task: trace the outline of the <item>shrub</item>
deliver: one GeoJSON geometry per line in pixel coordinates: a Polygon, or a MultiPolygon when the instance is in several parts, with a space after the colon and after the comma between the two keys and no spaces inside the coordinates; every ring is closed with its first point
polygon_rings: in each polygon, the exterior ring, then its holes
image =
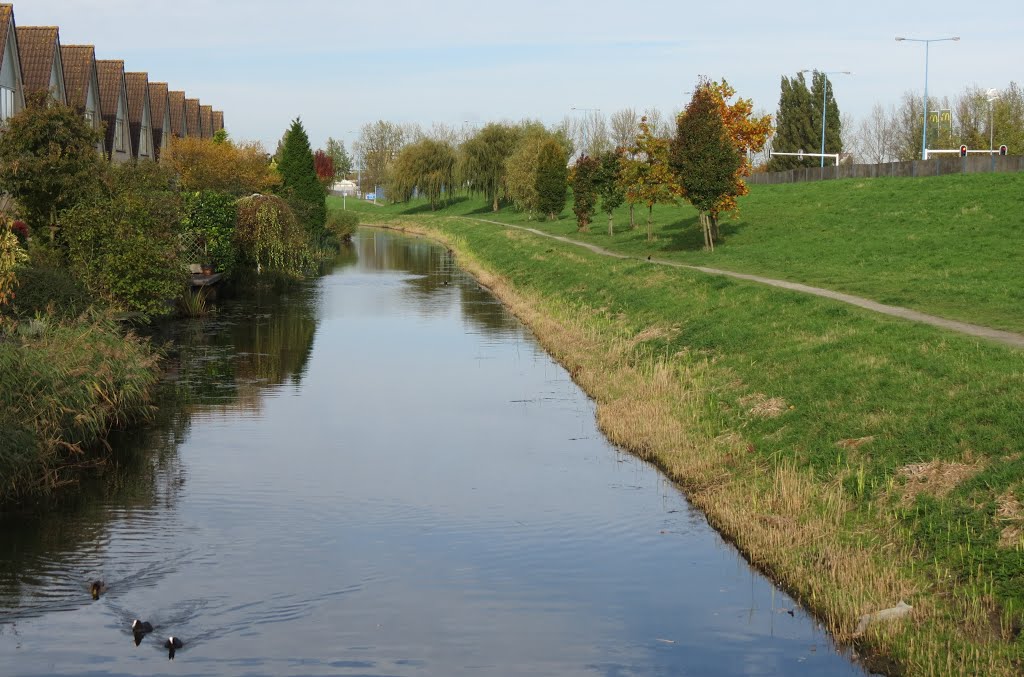
{"type": "Polygon", "coordinates": [[[208,262],[213,264],[220,273],[229,274],[234,270],[237,257],[234,240],[237,215],[236,201],[231,195],[210,191],[204,191],[184,194],[184,216],[182,224],[185,231],[200,235],[205,243],[208,262]]]}
{"type": "Polygon", "coordinates": [[[23,318],[33,317],[42,313],[51,313],[60,318],[75,318],[91,306],[94,301],[87,291],[67,267],[37,266],[26,266],[18,271],[17,295],[12,305],[14,314],[23,318]]]}
{"type": "Polygon", "coordinates": [[[64,220],[61,236],[68,246],[68,259],[73,272],[95,296],[105,300],[117,309],[155,315],[167,314],[174,308],[167,302],[177,297],[187,278],[187,271],[181,256],[180,237],[182,214],[180,198],[172,188],[172,174],[152,163],[143,163],[137,166],[125,165],[111,168],[104,190],[91,199],[69,211],[64,220]]]}
{"type": "Polygon", "coordinates": [[[99,135],[78,112],[69,107],[55,103],[46,93],[38,93],[30,96],[24,109],[6,121],[4,133],[0,135],[0,192],[6,192],[17,200],[31,227],[37,231],[59,220],[63,212],[75,205],[96,188],[97,178],[101,175],[102,159],[96,151],[99,135]]]}
{"type": "Polygon", "coordinates": [[[343,210],[333,210],[328,213],[327,224],[327,229],[336,237],[340,240],[345,241],[349,241],[359,225],[360,219],[358,213],[353,211],[343,210]]]}
{"type": "Polygon", "coordinates": [[[15,234],[11,231],[5,228],[0,230],[0,307],[4,306],[14,298],[14,290],[17,282],[16,269],[28,259],[27,255],[21,247],[15,234]]]}
{"type": "Polygon", "coordinates": [[[244,143],[238,144],[227,139],[221,141],[190,137],[182,139],[175,139],[161,155],[161,163],[176,171],[182,189],[191,192],[212,191],[238,196],[267,192],[280,184],[280,176],[271,168],[266,151],[259,143],[244,143]]]}
{"type": "Polygon", "coordinates": [[[286,202],[278,196],[254,195],[237,201],[238,213],[235,241],[242,259],[260,270],[264,268],[297,277],[301,276],[313,265],[313,256],[305,231],[286,202]]]}

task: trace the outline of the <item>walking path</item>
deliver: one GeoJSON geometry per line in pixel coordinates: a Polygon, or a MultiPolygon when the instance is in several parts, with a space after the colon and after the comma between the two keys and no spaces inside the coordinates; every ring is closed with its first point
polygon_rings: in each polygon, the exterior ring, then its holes
{"type": "Polygon", "coordinates": [[[653,264],[685,269],[750,281],[831,299],[895,317],[927,324],[968,335],[986,339],[1019,348],[1024,348],[1024,334],[1017,333],[949,319],[924,313],[907,308],[883,304],[869,299],[822,288],[749,274],[707,267],[691,265],[655,258],[645,259],[612,251],[599,246],[548,233],[532,228],[490,220],[468,217],[459,217],[467,220],[487,223],[520,230],[584,248],[597,254],[625,260],[647,261],[653,264]]]}

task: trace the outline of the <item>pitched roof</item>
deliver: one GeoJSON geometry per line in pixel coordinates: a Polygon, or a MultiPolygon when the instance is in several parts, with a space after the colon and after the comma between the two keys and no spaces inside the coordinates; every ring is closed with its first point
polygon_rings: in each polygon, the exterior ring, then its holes
{"type": "MultiPolygon", "coordinates": [[[[128,112],[130,135],[134,155],[138,155],[140,136],[146,110],[145,104],[149,97],[148,78],[148,72],[126,72],[125,76],[128,100],[128,112]]],[[[151,118],[148,124],[152,125],[151,118]]]]}
{"type": "Polygon", "coordinates": [[[6,53],[6,45],[10,26],[12,25],[14,16],[13,11],[13,5],[9,4],[0,4],[0,65],[2,65],[4,56],[6,53]]]}
{"type": "Polygon", "coordinates": [[[22,26],[16,28],[19,49],[21,60],[23,82],[26,92],[50,92],[50,81],[56,49],[59,42],[59,29],[54,26],[22,26]]]}
{"type": "Polygon", "coordinates": [[[200,113],[202,134],[204,138],[212,138],[213,133],[212,122],[212,105],[200,105],[200,113]]]}
{"type": "Polygon", "coordinates": [[[116,128],[116,119],[124,85],[124,62],[120,60],[96,60],[100,89],[101,112],[106,126],[105,148],[109,157],[112,153],[116,128]]]}
{"type": "Polygon", "coordinates": [[[93,45],[62,45],[61,48],[68,104],[72,106],[85,106],[87,102],[88,89],[95,60],[95,51],[93,45]]]}
{"type": "Polygon", "coordinates": [[[212,111],[212,119],[213,123],[212,127],[214,132],[225,129],[224,124],[224,115],[223,111],[212,111]]]}
{"type": "MultiPolygon", "coordinates": [[[[149,82],[149,90],[151,113],[151,125],[154,147],[154,157],[159,160],[161,146],[164,138],[164,118],[168,110],[168,83],[159,83],[149,82]]],[[[167,129],[166,134],[171,135],[171,130],[167,129]]]]}
{"type": "Polygon", "coordinates": [[[185,116],[184,112],[185,104],[185,95],[184,91],[176,90],[168,90],[168,98],[170,109],[170,114],[171,132],[179,137],[184,137],[183,125],[185,121],[185,116]]]}
{"type": "Polygon", "coordinates": [[[116,116],[124,79],[124,60],[96,60],[100,89],[101,110],[104,117],[116,116]]]}
{"type": "Polygon", "coordinates": [[[190,137],[201,137],[202,133],[202,129],[200,123],[200,103],[199,99],[193,99],[185,98],[188,133],[190,137]]]}

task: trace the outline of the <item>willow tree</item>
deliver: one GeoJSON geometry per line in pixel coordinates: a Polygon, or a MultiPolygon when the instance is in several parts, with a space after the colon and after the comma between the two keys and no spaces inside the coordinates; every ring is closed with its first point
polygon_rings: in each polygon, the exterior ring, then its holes
{"type": "Polygon", "coordinates": [[[483,194],[491,203],[493,212],[499,211],[499,201],[507,194],[506,175],[506,161],[515,149],[520,130],[512,126],[498,123],[489,123],[462,145],[457,175],[471,193],[483,194]]]}
{"type": "Polygon", "coordinates": [[[679,188],[689,202],[698,210],[706,248],[713,251],[714,243],[710,215],[718,202],[732,189],[735,174],[743,161],[734,146],[721,116],[717,97],[712,84],[706,81],[699,83],[686,109],[677,119],[677,130],[669,151],[669,163],[675,175],[679,188]]]}
{"type": "Polygon", "coordinates": [[[506,161],[506,182],[509,196],[516,208],[527,213],[532,218],[539,210],[539,197],[537,191],[537,173],[539,152],[543,144],[552,138],[566,146],[566,138],[549,130],[543,124],[530,122],[522,124],[520,137],[514,151],[506,161]]]}
{"type": "Polygon", "coordinates": [[[403,148],[397,156],[389,173],[388,194],[393,201],[408,201],[417,191],[428,199],[433,211],[445,195],[451,192],[454,180],[456,158],[454,150],[448,142],[428,138],[424,138],[403,148]]]}

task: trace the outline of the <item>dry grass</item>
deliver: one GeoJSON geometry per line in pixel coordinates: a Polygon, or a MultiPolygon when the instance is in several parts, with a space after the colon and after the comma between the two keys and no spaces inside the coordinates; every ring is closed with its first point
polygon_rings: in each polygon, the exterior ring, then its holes
{"type": "Polygon", "coordinates": [[[996,502],[997,508],[995,515],[996,522],[1003,525],[998,544],[1000,548],[1020,548],[1024,543],[1024,505],[1017,497],[1015,491],[1009,490],[998,497],[996,502]]]}
{"type": "Polygon", "coordinates": [[[758,418],[776,418],[788,411],[790,407],[784,399],[779,397],[769,398],[760,392],[755,394],[744,397],[739,400],[740,405],[746,409],[749,415],[758,418]]]}
{"type": "Polygon", "coordinates": [[[963,482],[984,469],[984,464],[979,462],[970,464],[937,460],[929,462],[909,465],[901,468],[897,474],[907,480],[900,490],[901,504],[910,505],[918,495],[922,493],[937,497],[945,496],[963,482]]]}

